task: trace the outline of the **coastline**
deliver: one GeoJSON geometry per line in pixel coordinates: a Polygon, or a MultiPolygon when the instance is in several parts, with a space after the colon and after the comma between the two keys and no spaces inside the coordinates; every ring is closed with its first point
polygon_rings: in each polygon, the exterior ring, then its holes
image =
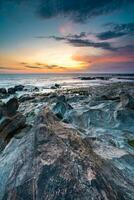
{"type": "MultiPolygon", "coordinates": [[[[4,141],[4,146],[1,146],[0,163],[0,169],[1,171],[0,180],[4,180],[3,185],[0,189],[1,194],[7,198],[12,192],[12,186],[17,196],[22,196],[27,194],[19,190],[19,186],[21,190],[24,185],[30,189],[30,185],[34,183],[37,187],[37,191],[28,193],[30,199],[36,192],[40,195],[47,194],[49,199],[53,199],[55,195],[58,198],[70,193],[66,190],[62,193],[63,188],[68,188],[67,184],[73,184],[69,190],[76,192],[73,185],[79,189],[76,196],[85,199],[87,195],[91,195],[93,199],[97,193],[102,200],[106,196],[110,199],[119,199],[121,195],[125,199],[133,199],[134,171],[134,165],[133,161],[134,155],[134,149],[133,145],[134,135],[134,86],[133,82],[116,82],[112,83],[96,85],[91,85],[87,87],[83,87],[63,89],[58,86],[51,92],[45,93],[35,90],[30,92],[24,91],[22,95],[15,98],[16,94],[10,94],[10,98],[14,101],[9,103],[9,98],[4,105],[1,101],[1,108],[6,116],[10,117],[11,122],[6,122],[3,126],[3,120],[1,124],[6,135],[5,137],[1,131],[1,137],[4,141]],[[49,189],[51,183],[60,190],[59,197],[56,188],[52,190],[52,193],[44,189],[40,190],[42,184],[46,184],[49,189]],[[16,109],[16,114],[7,114],[7,107],[16,109]],[[81,180],[85,184],[89,185],[84,189],[85,193],[81,192],[82,186],[81,180]],[[22,171],[15,173],[13,169],[12,174],[11,171],[14,167],[18,169],[22,167],[22,171]],[[80,176],[79,180],[76,174],[79,167],[83,168],[80,172],[80,176]],[[60,168],[60,172],[56,171],[53,175],[52,170],[60,168]],[[11,173],[8,179],[3,175],[11,173]],[[39,174],[45,178],[39,181],[39,174]],[[109,187],[102,187],[106,184],[110,185],[111,189],[109,187]],[[33,154],[36,150],[42,153],[33,154]],[[63,182],[58,178],[59,174],[62,178],[63,182]],[[45,181],[48,175],[49,174],[48,182],[45,181]],[[9,189],[7,190],[6,184],[9,184],[9,189]],[[96,191],[90,193],[91,188],[96,191]],[[21,153],[25,159],[20,158],[21,153]],[[13,186],[15,180],[19,181],[13,186]],[[99,190],[103,188],[104,194],[99,190]],[[11,156],[15,157],[11,162],[11,156]],[[6,168],[4,162],[8,162],[6,168]],[[114,174],[111,178],[111,176],[114,169],[114,174]],[[17,124],[15,129],[11,129],[17,124]],[[9,133],[5,131],[10,129],[9,133]],[[78,159],[81,164],[77,163],[78,159]],[[32,138],[36,138],[33,142],[32,138]],[[63,163],[60,159],[64,159],[63,163]],[[22,176],[21,180],[18,176],[22,176]],[[59,185],[56,184],[59,180],[59,185]],[[25,148],[27,152],[25,155],[25,148]],[[125,181],[126,185],[122,183],[125,181]],[[47,174],[42,175],[47,172],[47,174]]],[[[18,90],[25,88],[18,86],[18,90]]],[[[69,198],[72,198],[71,193],[69,198]]],[[[4,198],[1,195],[0,199],[4,198]]]]}

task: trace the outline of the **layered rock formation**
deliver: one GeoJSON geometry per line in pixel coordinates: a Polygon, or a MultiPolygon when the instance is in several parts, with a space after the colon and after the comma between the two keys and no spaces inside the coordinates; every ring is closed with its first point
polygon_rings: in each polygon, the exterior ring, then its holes
{"type": "Polygon", "coordinates": [[[104,160],[98,156],[93,152],[90,144],[90,140],[81,138],[77,131],[69,127],[58,120],[50,110],[46,108],[39,115],[36,120],[36,123],[34,127],[20,139],[13,138],[9,144],[0,156],[0,182],[2,182],[2,186],[0,188],[0,199],[5,200],[9,199],[20,200],[18,199],[25,200],[48,200],[70,199],[97,200],[132,200],[134,196],[134,182],[122,174],[122,172],[109,161],[104,160]]]}
{"type": "Polygon", "coordinates": [[[16,132],[25,126],[26,120],[25,116],[21,114],[21,113],[17,111],[19,106],[19,104],[17,98],[13,97],[15,98],[10,99],[7,103],[1,103],[0,108],[0,140],[1,146],[0,144],[0,149],[3,149],[7,143],[13,136],[16,132]]]}
{"type": "Polygon", "coordinates": [[[65,91],[56,91],[52,94],[25,94],[19,98],[19,103],[16,97],[12,98],[6,103],[0,102],[0,145],[1,149],[0,154],[0,200],[82,200],[134,200],[134,150],[133,146],[134,136],[134,93],[133,88],[130,84],[116,85],[112,84],[107,86],[95,87],[65,91]],[[26,120],[29,125],[26,126],[26,120]]]}

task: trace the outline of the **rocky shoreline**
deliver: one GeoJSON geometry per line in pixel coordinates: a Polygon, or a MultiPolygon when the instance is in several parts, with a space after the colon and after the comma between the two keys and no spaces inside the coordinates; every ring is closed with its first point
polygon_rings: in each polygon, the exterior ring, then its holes
{"type": "Polygon", "coordinates": [[[106,85],[94,86],[79,88],[61,90],[59,85],[55,85],[54,91],[50,93],[40,93],[37,87],[31,93],[27,93],[24,86],[19,85],[14,87],[14,93],[3,88],[0,89],[0,181],[0,200],[13,200],[24,199],[39,200],[44,199],[57,200],[61,199],[108,200],[134,200],[134,135],[134,83],[110,83],[106,85]],[[21,96],[17,96],[18,91],[25,91],[21,96]],[[2,100],[7,98],[7,102],[2,100]]]}

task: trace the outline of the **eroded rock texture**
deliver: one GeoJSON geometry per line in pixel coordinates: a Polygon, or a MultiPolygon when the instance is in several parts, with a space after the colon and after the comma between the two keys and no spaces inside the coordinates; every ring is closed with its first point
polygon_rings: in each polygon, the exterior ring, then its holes
{"type": "Polygon", "coordinates": [[[25,127],[26,119],[24,115],[19,112],[18,113],[19,102],[18,104],[18,99],[16,97],[12,97],[7,103],[1,103],[0,108],[0,149],[1,151],[10,140],[16,132],[16,131],[20,130],[25,127]]]}
{"type": "MultiPolygon", "coordinates": [[[[0,183],[2,183],[0,187],[0,200],[72,200],[76,199],[78,200],[130,200],[134,199],[134,180],[124,175],[121,170],[112,164],[110,160],[104,160],[93,152],[90,143],[91,142],[89,138],[82,139],[78,132],[67,125],[59,121],[58,119],[49,109],[44,108],[35,121],[33,128],[23,135],[21,139],[13,138],[0,155],[0,183]]],[[[129,160],[133,160],[133,156],[130,156],[129,160]]]]}

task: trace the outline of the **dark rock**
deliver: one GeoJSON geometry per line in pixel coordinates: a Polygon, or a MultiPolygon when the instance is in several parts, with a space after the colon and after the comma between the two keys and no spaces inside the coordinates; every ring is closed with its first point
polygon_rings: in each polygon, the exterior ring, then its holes
{"type": "Polygon", "coordinates": [[[121,93],[120,96],[120,100],[122,104],[123,107],[128,107],[126,108],[134,109],[134,98],[130,95],[125,93],[121,93]]]}
{"type": "Polygon", "coordinates": [[[59,96],[55,93],[50,93],[49,96],[50,99],[55,98],[57,98],[59,96]]]}
{"type": "Polygon", "coordinates": [[[7,90],[4,88],[0,88],[0,93],[3,94],[7,94],[7,90]]]}
{"type": "Polygon", "coordinates": [[[58,89],[54,86],[51,86],[51,89],[58,89]]]}
{"type": "Polygon", "coordinates": [[[0,105],[0,119],[3,117],[11,117],[17,113],[17,110],[19,106],[18,99],[15,97],[11,98],[7,103],[3,103],[3,101],[0,105]]]}
{"type": "Polygon", "coordinates": [[[6,107],[8,115],[10,116],[15,115],[17,110],[19,106],[18,99],[15,97],[12,98],[6,103],[6,107]]]}
{"type": "Polygon", "coordinates": [[[95,77],[80,77],[81,80],[95,80],[95,77]]]}
{"type": "Polygon", "coordinates": [[[38,87],[34,87],[33,90],[34,91],[38,92],[39,90],[39,88],[38,87]]]}
{"type": "Polygon", "coordinates": [[[60,88],[60,84],[57,84],[56,82],[55,86],[56,88],[60,88]]]}
{"type": "Polygon", "coordinates": [[[3,128],[11,122],[11,118],[9,117],[3,117],[0,121],[0,133],[3,129],[3,128]]]}
{"type": "Polygon", "coordinates": [[[66,98],[65,95],[61,95],[57,97],[57,101],[62,102],[66,102],[66,98]]]}
{"type": "Polygon", "coordinates": [[[8,94],[15,94],[16,91],[15,88],[11,87],[12,88],[8,88],[8,94]]]}
{"type": "Polygon", "coordinates": [[[134,148],[134,140],[128,140],[128,144],[132,147],[134,148]]]}
{"type": "Polygon", "coordinates": [[[26,121],[26,117],[21,114],[22,113],[17,112],[17,110],[19,106],[17,98],[13,97],[15,98],[10,99],[6,104],[1,104],[0,107],[0,151],[2,151],[10,140],[14,135],[18,131],[25,127],[26,121]]]}
{"type": "Polygon", "coordinates": [[[98,80],[96,79],[101,80],[109,80],[109,77],[98,77],[94,76],[96,77],[80,77],[81,80],[98,80]]]}
{"type": "Polygon", "coordinates": [[[53,85],[55,86],[51,86],[51,89],[56,89],[60,88],[60,85],[58,84],[53,85]]]}
{"type": "Polygon", "coordinates": [[[0,120],[3,116],[5,111],[5,103],[4,103],[0,101],[0,120]]]}
{"type": "Polygon", "coordinates": [[[24,87],[23,85],[17,85],[14,87],[15,91],[23,91],[24,87]]]}
{"type": "Polygon", "coordinates": [[[15,133],[16,131],[23,128],[24,127],[25,127],[26,120],[25,116],[21,115],[23,114],[17,113],[16,115],[11,118],[7,118],[4,125],[5,125],[2,129],[2,131],[0,133],[0,137],[5,138],[3,139],[7,139],[8,137],[8,139],[12,138],[12,137],[15,133]]]}
{"type": "Polygon", "coordinates": [[[69,113],[67,112],[73,109],[71,105],[63,101],[58,101],[54,107],[53,108],[54,113],[55,113],[58,118],[63,119],[65,116],[65,114],[69,113]]]}
{"type": "MultiPolygon", "coordinates": [[[[130,180],[127,176],[125,177],[121,170],[115,166],[109,161],[104,160],[94,153],[90,144],[90,142],[80,137],[76,130],[65,127],[47,108],[40,113],[35,122],[35,126],[23,137],[19,139],[14,139],[10,142],[5,150],[0,155],[0,180],[2,180],[0,187],[0,199],[5,200],[27,200],[34,200],[32,199],[41,200],[45,199],[52,200],[91,200],[89,199],[98,200],[133,200],[134,194],[134,179],[130,180]]],[[[129,160],[133,161],[133,156],[131,155],[129,160]]]]}
{"type": "Polygon", "coordinates": [[[20,103],[21,102],[23,102],[34,99],[35,97],[28,94],[25,94],[23,95],[19,98],[20,103]]]}
{"type": "Polygon", "coordinates": [[[120,97],[119,96],[115,96],[111,94],[112,95],[108,94],[106,95],[102,95],[100,98],[100,100],[111,100],[115,101],[113,100],[117,101],[115,100],[119,101],[120,99],[120,97]]]}

